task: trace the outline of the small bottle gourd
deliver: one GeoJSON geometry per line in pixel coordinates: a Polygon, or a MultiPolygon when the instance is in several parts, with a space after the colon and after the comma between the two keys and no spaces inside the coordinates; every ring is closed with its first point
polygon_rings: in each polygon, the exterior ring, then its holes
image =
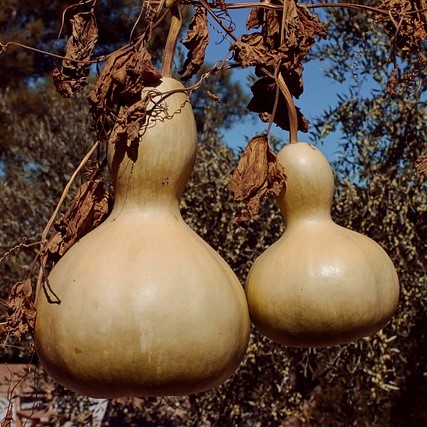
{"type": "Polygon", "coordinates": [[[386,324],[397,307],[399,291],[398,277],[392,262],[383,249],[371,239],[363,235],[337,225],[331,220],[330,211],[334,190],[334,177],[328,161],[318,149],[307,143],[299,142],[286,145],[278,154],[277,158],[283,164],[287,177],[286,186],[277,199],[286,226],[282,237],[257,258],[248,275],[245,287],[252,321],[261,332],[272,340],[292,347],[312,347],[338,345],[374,333],[386,324]]]}
{"type": "Polygon", "coordinates": [[[187,95],[178,91],[167,97],[159,94],[183,89],[183,85],[171,78],[163,77],[160,86],[144,88],[148,92],[157,91],[147,110],[147,119],[137,146],[126,141],[108,145],[108,161],[115,192],[114,208],[106,221],[74,245],[54,267],[49,277],[49,285],[61,303],[51,304],[42,291],[37,298],[37,316],[35,330],[35,344],[39,359],[53,379],[70,389],[85,395],[96,397],[184,395],[209,389],[221,384],[237,369],[248,345],[250,322],[244,290],[236,276],[222,258],[183,222],[179,208],[180,199],[194,165],[197,139],[194,116],[187,95]]]}

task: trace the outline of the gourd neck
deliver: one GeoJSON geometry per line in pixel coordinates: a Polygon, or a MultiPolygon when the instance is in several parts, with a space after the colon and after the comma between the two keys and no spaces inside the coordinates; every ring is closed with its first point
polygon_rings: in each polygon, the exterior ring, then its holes
{"type": "Polygon", "coordinates": [[[277,158],[283,165],[287,176],[286,185],[279,196],[278,201],[279,206],[287,227],[303,222],[310,222],[331,221],[331,214],[330,214],[334,191],[334,177],[328,161],[319,150],[310,144],[300,142],[295,144],[290,144],[284,147],[278,154],[277,158]]]}
{"type": "Polygon", "coordinates": [[[135,140],[124,139],[107,145],[107,154],[110,172],[116,195],[115,210],[120,211],[126,210],[128,205],[131,211],[136,207],[147,210],[163,209],[178,215],[180,200],[193,168],[195,160],[197,147],[197,137],[195,121],[192,109],[187,96],[181,83],[171,78],[163,77],[159,85],[144,88],[142,96],[151,96],[146,111],[147,116],[139,132],[140,136],[135,140]]]}
{"type": "Polygon", "coordinates": [[[279,206],[284,220],[287,227],[292,227],[295,225],[305,223],[303,224],[314,223],[318,224],[323,221],[328,222],[332,220],[330,212],[330,207],[326,207],[315,209],[298,208],[294,209],[290,209],[287,207],[288,203],[287,202],[283,203],[279,202],[279,206]]]}
{"type": "Polygon", "coordinates": [[[148,216],[152,219],[156,219],[158,220],[167,218],[175,220],[179,220],[182,219],[180,208],[180,200],[173,197],[159,197],[148,199],[148,198],[144,201],[127,200],[123,195],[119,195],[115,200],[111,216],[112,220],[116,218],[120,215],[131,215],[148,216]]]}

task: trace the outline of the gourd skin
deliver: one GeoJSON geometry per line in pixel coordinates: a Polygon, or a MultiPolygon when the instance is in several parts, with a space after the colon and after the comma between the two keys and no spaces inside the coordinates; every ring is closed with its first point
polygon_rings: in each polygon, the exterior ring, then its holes
{"type": "Polygon", "coordinates": [[[374,333],[385,326],[397,307],[399,292],[398,277],[392,262],[383,249],[370,238],[335,224],[331,219],[330,212],[334,188],[334,179],[329,163],[317,148],[301,142],[285,146],[278,154],[278,160],[284,165],[287,178],[286,187],[279,196],[278,201],[286,226],[283,236],[266,250],[254,263],[246,281],[246,290],[251,318],[256,327],[265,335],[275,341],[294,347],[312,347],[338,345],[374,333]]]}
{"type": "MultiPolygon", "coordinates": [[[[61,304],[50,304],[43,292],[38,296],[35,342],[38,355],[46,370],[56,381],[77,392],[95,397],[183,395],[210,389],[224,382],[237,368],[247,348],[250,324],[245,294],[237,278],[223,259],[185,224],[179,210],[179,200],[194,164],[196,148],[196,133],[193,112],[184,93],[175,93],[165,100],[168,110],[150,119],[136,150],[128,143],[109,145],[108,159],[116,196],[113,211],[104,223],[76,243],[53,268],[48,282],[61,304]]],[[[163,78],[158,90],[162,92],[183,87],[175,79],[163,78]]]]}

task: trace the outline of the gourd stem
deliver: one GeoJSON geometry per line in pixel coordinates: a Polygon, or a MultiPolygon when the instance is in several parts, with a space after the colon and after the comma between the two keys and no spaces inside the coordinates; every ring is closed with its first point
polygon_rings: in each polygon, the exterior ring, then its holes
{"type": "Polygon", "coordinates": [[[292,143],[298,143],[298,138],[297,134],[298,130],[298,118],[296,108],[294,103],[293,98],[285,81],[281,73],[278,73],[276,81],[285,98],[289,117],[289,123],[290,127],[289,142],[292,143]]]}
{"type": "Polygon", "coordinates": [[[182,25],[182,20],[181,13],[177,5],[173,5],[171,8],[171,21],[163,58],[163,63],[161,73],[164,77],[172,77],[172,69],[174,56],[177,42],[178,38],[182,25]]]}
{"type": "MultiPolygon", "coordinates": [[[[297,143],[298,141],[297,133],[298,129],[298,119],[295,106],[292,95],[280,71],[280,62],[276,68],[274,76],[276,83],[284,96],[286,101],[289,119],[289,143],[297,143]]],[[[290,4],[289,0],[283,0],[283,9],[281,26],[280,43],[281,47],[283,45],[287,36],[288,30],[288,16],[290,8],[290,4]]],[[[276,96],[276,104],[278,99],[278,96],[276,96]]]]}

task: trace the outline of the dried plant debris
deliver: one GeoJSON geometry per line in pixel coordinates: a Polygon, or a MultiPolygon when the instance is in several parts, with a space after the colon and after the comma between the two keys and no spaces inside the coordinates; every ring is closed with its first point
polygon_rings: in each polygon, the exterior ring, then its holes
{"type": "Polygon", "coordinates": [[[0,425],[0,427],[12,427],[12,423],[14,420],[14,414],[13,407],[11,403],[10,402],[6,413],[4,416],[2,421],[0,425]]]}
{"type": "Polygon", "coordinates": [[[207,23],[207,13],[206,9],[202,7],[198,7],[190,22],[186,38],[182,42],[189,51],[185,62],[183,66],[183,70],[179,72],[183,81],[187,81],[198,72],[204,62],[206,50],[209,42],[209,35],[207,23]]]}
{"type": "MultiPolygon", "coordinates": [[[[90,179],[80,186],[75,197],[66,212],[55,224],[56,231],[52,235],[46,244],[42,247],[37,256],[41,261],[42,269],[46,266],[48,262],[56,263],[67,251],[72,245],[103,222],[111,211],[112,203],[111,197],[104,189],[102,178],[90,179]]],[[[7,309],[6,321],[0,330],[2,342],[11,337],[21,340],[23,336],[33,332],[36,313],[31,278],[18,282],[12,286],[8,299],[3,303],[7,309]]],[[[89,170],[86,174],[93,175],[93,171],[89,170]]]]}
{"type": "MultiPolygon", "coordinates": [[[[270,122],[272,119],[271,115],[272,115],[275,102],[276,92],[276,84],[273,78],[265,77],[256,81],[251,88],[253,95],[253,97],[248,105],[250,111],[259,113],[260,118],[265,122],[270,122]]],[[[274,122],[283,129],[289,130],[290,126],[287,105],[284,95],[280,91],[279,98],[275,114],[274,122]]],[[[308,122],[301,112],[299,108],[296,108],[298,119],[298,130],[304,132],[308,131],[309,126],[308,122]]],[[[300,78],[295,75],[296,80],[300,78]]]]}
{"type": "Polygon", "coordinates": [[[236,214],[236,221],[240,222],[248,220],[254,215],[258,213],[262,200],[270,195],[278,197],[285,185],[286,175],[283,167],[277,160],[276,156],[268,144],[268,137],[265,135],[256,136],[250,140],[233,174],[232,180],[229,186],[230,190],[234,192],[234,201],[245,204],[245,209],[236,214]]]}
{"type": "Polygon", "coordinates": [[[423,57],[425,63],[426,59],[422,54],[423,48],[423,43],[427,38],[427,2],[424,0],[383,0],[378,8],[389,11],[388,15],[378,13],[375,17],[375,21],[384,25],[385,31],[392,41],[394,49],[398,49],[401,56],[405,58],[416,53],[423,57]]]}
{"type": "MultiPolygon", "coordinates": [[[[262,79],[252,87],[254,97],[249,105],[249,110],[260,113],[260,118],[264,121],[270,121],[275,101],[275,83],[272,77],[280,72],[293,97],[299,98],[303,91],[303,80],[302,76],[303,68],[302,61],[315,42],[315,37],[326,37],[326,26],[321,23],[316,15],[311,13],[303,6],[291,0],[287,10],[279,9],[264,9],[260,7],[252,9],[247,20],[247,29],[261,28],[259,32],[245,34],[230,47],[234,52],[234,58],[242,67],[255,66],[256,75],[262,79]],[[266,72],[271,76],[266,81],[266,72]],[[265,88],[268,92],[261,90],[265,88]]],[[[283,129],[289,130],[289,121],[287,108],[280,107],[272,120],[283,129]]],[[[307,131],[307,122],[299,112],[299,130],[307,131]]],[[[284,4],[275,0],[271,4],[284,4]]],[[[285,102],[282,98],[279,105],[285,102]]]]}
{"type": "Polygon", "coordinates": [[[57,262],[68,250],[76,242],[103,222],[110,212],[112,205],[112,200],[110,194],[104,189],[103,180],[100,178],[84,182],[79,188],[76,195],[66,213],[56,222],[54,226],[56,230],[47,243],[46,252],[50,261],[57,262]]]}
{"type": "Polygon", "coordinates": [[[55,68],[53,72],[53,81],[57,90],[63,97],[68,98],[81,91],[83,87],[87,84],[87,77],[90,65],[88,62],[91,58],[92,53],[98,38],[98,30],[95,16],[92,11],[77,14],[71,19],[72,27],[72,33],[67,42],[65,56],[70,59],[63,60],[60,68],[55,68]]]}
{"type": "Polygon", "coordinates": [[[418,158],[415,165],[417,170],[427,178],[427,153],[424,153],[418,158]]]}
{"type": "Polygon", "coordinates": [[[151,60],[151,56],[143,46],[136,44],[131,44],[117,51],[110,55],[99,77],[95,86],[89,95],[90,110],[94,119],[94,126],[100,139],[108,139],[118,118],[122,128],[116,129],[113,143],[121,136],[129,137],[128,133],[134,134],[133,128],[130,124],[136,121],[139,127],[144,119],[146,102],[141,96],[142,89],[148,85],[154,85],[160,81],[161,75],[154,67],[151,60]]]}
{"type": "Polygon", "coordinates": [[[264,36],[260,33],[255,33],[251,34],[245,34],[230,47],[234,52],[234,58],[242,67],[257,66],[263,66],[274,65],[276,58],[276,56],[270,52],[269,48],[264,43],[264,36]]]}
{"type": "Polygon", "coordinates": [[[1,327],[2,343],[9,337],[13,337],[19,339],[27,334],[32,332],[34,328],[36,313],[32,288],[31,279],[27,278],[26,280],[15,283],[12,287],[7,301],[5,303],[7,310],[6,323],[1,327]]]}

